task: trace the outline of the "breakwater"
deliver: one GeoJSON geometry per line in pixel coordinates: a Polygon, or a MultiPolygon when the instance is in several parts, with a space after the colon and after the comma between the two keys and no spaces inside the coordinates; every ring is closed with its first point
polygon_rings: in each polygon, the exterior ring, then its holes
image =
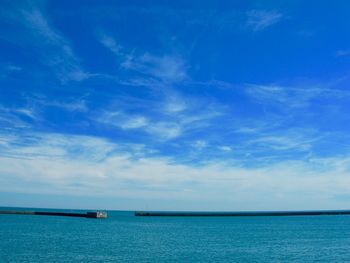
{"type": "Polygon", "coordinates": [[[192,217],[206,217],[210,216],[215,217],[230,217],[251,216],[249,217],[256,216],[306,216],[329,215],[350,215],[350,210],[323,210],[317,211],[312,211],[258,211],[236,212],[164,212],[142,211],[136,211],[134,215],[137,216],[169,216],[167,217],[174,216],[183,217],[187,216],[192,217]]]}
{"type": "Polygon", "coordinates": [[[0,211],[0,216],[1,214],[14,215],[32,215],[51,216],[57,216],[76,217],[95,218],[107,218],[107,213],[105,212],[100,211],[94,212],[78,213],[68,212],[63,212],[43,211],[9,211],[3,210],[5,211],[0,211]]]}

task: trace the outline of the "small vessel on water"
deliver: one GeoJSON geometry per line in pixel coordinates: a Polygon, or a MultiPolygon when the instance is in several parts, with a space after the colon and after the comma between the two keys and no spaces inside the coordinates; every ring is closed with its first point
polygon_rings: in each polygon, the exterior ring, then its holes
{"type": "Polygon", "coordinates": [[[107,212],[103,211],[98,211],[94,212],[88,212],[86,213],[86,217],[91,218],[103,218],[101,219],[107,218],[107,212]]]}

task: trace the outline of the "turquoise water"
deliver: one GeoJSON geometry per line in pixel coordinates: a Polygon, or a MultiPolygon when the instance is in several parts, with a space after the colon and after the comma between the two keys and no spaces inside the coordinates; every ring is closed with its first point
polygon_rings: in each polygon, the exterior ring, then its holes
{"type": "Polygon", "coordinates": [[[122,212],[110,211],[108,220],[47,216],[11,215],[0,215],[0,262],[350,262],[350,216],[303,216],[271,217],[134,217],[132,212],[122,212]]]}

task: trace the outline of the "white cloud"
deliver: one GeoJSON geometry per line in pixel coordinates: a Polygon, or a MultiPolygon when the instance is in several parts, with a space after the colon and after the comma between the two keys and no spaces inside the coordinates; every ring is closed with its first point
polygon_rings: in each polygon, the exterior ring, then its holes
{"type": "Polygon", "coordinates": [[[177,163],[168,158],[158,157],[136,157],[138,152],[144,148],[126,147],[122,148],[118,145],[102,139],[85,136],[76,136],[52,134],[34,134],[22,136],[10,136],[2,134],[0,140],[1,147],[0,158],[0,191],[7,191],[27,193],[62,194],[132,198],[139,201],[139,208],[145,204],[145,200],[159,199],[171,201],[167,209],[194,209],[188,206],[180,207],[177,202],[183,200],[199,205],[203,209],[218,209],[215,204],[222,203],[220,207],[228,210],[271,209],[314,209],[341,208],[344,204],[333,198],[337,195],[349,193],[350,187],[350,157],[337,157],[321,159],[312,159],[304,161],[284,161],[277,164],[256,168],[246,168],[223,162],[209,162],[201,166],[194,166],[177,163]]]}
{"type": "Polygon", "coordinates": [[[22,71],[22,67],[16,65],[10,64],[0,64],[0,78],[5,78],[10,75],[14,73],[18,73],[22,71]]]}
{"type": "Polygon", "coordinates": [[[304,158],[309,158],[324,139],[328,135],[315,129],[303,128],[280,128],[268,130],[262,130],[252,136],[250,136],[236,146],[236,152],[253,154],[262,157],[262,161],[273,162],[277,160],[287,160],[295,158],[299,159],[304,158]]]}
{"type": "Polygon", "coordinates": [[[123,129],[134,129],[143,127],[148,125],[148,120],[144,117],[140,115],[128,115],[121,111],[104,111],[96,120],[99,122],[107,125],[119,127],[123,129]]]}
{"type": "Polygon", "coordinates": [[[0,105],[0,125],[3,129],[8,130],[19,128],[27,128],[31,127],[34,123],[38,123],[48,121],[44,119],[42,112],[43,112],[43,108],[47,109],[47,107],[54,107],[62,109],[66,111],[73,112],[84,112],[88,111],[86,103],[83,99],[67,101],[57,101],[55,100],[51,101],[46,98],[28,97],[27,102],[25,106],[17,107],[7,107],[0,105]]]}
{"type": "Polygon", "coordinates": [[[73,80],[74,81],[80,81],[88,78],[94,75],[83,70],[78,59],[74,53],[68,40],[53,27],[49,18],[44,15],[44,6],[39,2],[31,3],[23,2],[21,3],[14,3],[3,15],[2,19],[6,19],[8,23],[12,23],[21,34],[11,35],[5,36],[18,45],[24,45],[28,48],[32,48],[38,56],[39,61],[50,69],[62,83],[73,80]]]}
{"type": "Polygon", "coordinates": [[[283,17],[283,15],[282,14],[275,11],[257,10],[252,10],[247,13],[247,26],[251,28],[252,28],[253,31],[260,31],[265,29],[275,24],[280,21],[283,17]]]}
{"type": "MultiPolygon", "coordinates": [[[[26,9],[22,10],[23,17],[24,17],[27,23],[28,28],[29,27],[39,35],[43,36],[47,42],[50,42],[54,44],[59,43],[57,42],[63,43],[65,42],[62,37],[58,34],[50,27],[46,18],[45,18],[40,10],[35,8],[31,8],[33,9],[26,9]]],[[[67,53],[71,53],[70,47],[65,45],[63,48],[67,53]]]]}
{"type": "Polygon", "coordinates": [[[259,127],[241,127],[236,130],[236,132],[240,133],[244,133],[249,134],[256,133],[260,131],[261,127],[257,126],[259,127]]]}
{"type": "Polygon", "coordinates": [[[0,105],[0,126],[2,126],[5,130],[9,130],[15,128],[27,128],[31,126],[30,122],[33,121],[38,121],[40,120],[40,116],[39,114],[34,108],[30,107],[24,108],[26,107],[14,107],[12,108],[8,107],[4,107],[0,105]]]}
{"type": "Polygon", "coordinates": [[[309,138],[305,136],[294,136],[291,134],[287,134],[289,135],[272,136],[274,135],[259,137],[261,138],[251,140],[250,143],[252,143],[256,145],[261,145],[267,148],[270,148],[274,150],[285,150],[304,151],[309,150],[312,146],[312,142],[316,141],[319,138],[309,138]]]}
{"type": "Polygon", "coordinates": [[[101,76],[101,74],[89,73],[84,71],[77,65],[72,68],[73,69],[67,69],[70,70],[65,73],[66,69],[64,69],[62,73],[67,75],[61,76],[61,81],[64,82],[68,80],[78,81],[82,81],[92,77],[101,76]],[[78,68],[73,68],[76,67],[78,68]]]}
{"type": "Polygon", "coordinates": [[[185,62],[181,58],[172,56],[164,56],[158,57],[150,54],[146,54],[141,57],[141,61],[145,66],[150,68],[146,69],[150,72],[149,73],[158,78],[164,81],[171,82],[178,82],[183,80],[187,78],[186,67],[185,62]]]}
{"type": "Polygon", "coordinates": [[[185,106],[181,107],[182,109],[168,111],[164,111],[164,108],[156,105],[153,111],[143,110],[143,114],[136,114],[128,113],[122,109],[114,111],[113,108],[120,108],[119,106],[110,107],[110,110],[105,110],[97,114],[92,120],[98,124],[99,123],[111,127],[117,127],[124,130],[139,130],[149,135],[151,140],[161,140],[163,141],[175,139],[199,129],[202,129],[209,126],[211,120],[219,116],[220,116],[219,107],[214,109],[209,105],[205,108],[197,108],[197,106],[192,105],[185,108],[185,106]]]}
{"type": "Polygon", "coordinates": [[[8,71],[17,72],[22,71],[22,68],[18,66],[14,65],[8,65],[4,68],[8,71]]]}
{"type": "Polygon", "coordinates": [[[208,127],[214,119],[222,115],[224,110],[221,106],[211,102],[206,99],[202,99],[197,97],[193,98],[189,96],[184,96],[174,91],[170,91],[160,95],[156,94],[156,98],[143,99],[126,96],[116,98],[113,103],[105,107],[104,110],[99,111],[90,119],[98,125],[104,125],[110,128],[119,128],[123,130],[130,130],[130,132],[136,131],[140,131],[148,135],[151,140],[171,140],[201,129],[208,127]]]}
{"type": "Polygon", "coordinates": [[[196,141],[192,144],[192,148],[193,147],[196,149],[201,150],[207,147],[208,145],[208,143],[206,141],[202,140],[198,140],[196,141]]]}
{"type": "Polygon", "coordinates": [[[105,125],[111,126],[118,127],[124,130],[133,130],[137,129],[143,131],[151,136],[154,140],[168,140],[173,139],[179,137],[182,133],[182,125],[173,121],[153,121],[145,117],[146,116],[127,114],[121,111],[117,112],[111,112],[105,111],[103,114],[95,119],[96,121],[105,125]]]}
{"type": "Polygon", "coordinates": [[[71,48],[69,42],[49,25],[48,20],[44,16],[41,10],[34,8],[32,9],[22,10],[23,17],[26,26],[31,29],[32,34],[36,37],[36,45],[43,49],[43,60],[55,73],[62,82],[65,82],[70,80],[79,81],[89,78],[90,74],[83,71],[80,66],[78,61],[71,48]]]}
{"type": "Polygon", "coordinates": [[[158,55],[147,53],[137,54],[133,51],[127,51],[111,37],[106,35],[99,36],[99,41],[112,52],[121,60],[120,66],[125,70],[140,74],[140,76],[134,76],[133,80],[124,81],[124,83],[129,82],[136,82],[149,83],[149,78],[153,78],[164,83],[176,83],[188,79],[187,68],[186,62],[181,56],[169,55],[158,55]]]}
{"type": "Polygon", "coordinates": [[[145,117],[141,116],[135,116],[133,117],[127,118],[124,122],[120,124],[121,128],[124,129],[135,129],[144,127],[148,125],[149,125],[148,121],[145,117]]]}
{"type": "Polygon", "coordinates": [[[38,118],[37,114],[33,109],[27,108],[14,108],[16,109],[12,109],[12,112],[25,116],[26,116],[32,119],[36,119],[38,118]]]}
{"type": "Polygon", "coordinates": [[[46,98],[34,98],[30,97],[32,98],[27,98],[31,101],[43,106],[48,107],[55,107],[63,109],[67,111],[76,112],[84,112],[88,111],[88,108],[85,100],[83,99],[69,100],[67,99],[66,101],[50,100],[46,98]]]}
{"type": "MultiPolygon", "coordinates": [[[[185,97],[184,99],[184,97],[174,93],[175,92],[167,92],[167,95],[165,99],[163,104],[163,108],[166,113],[173,114],[178,114],[190,108],[191,106],[188,105],[189,103],[185,97]]],[[[195,103],[193,100],[191,102],[192,104],[195,103]]]]}
{"type": "Polygon", "coordinates": [[[161,122],[156,122],[150,125],[146,128],[147,132],[155,138],[159,138],[163,140],[167,140],[174,139],[181,136],[184,131],[182,125],[178,123],[174,122],[169,122],[159,121],[161,122]]]}
{"type": "Polygon", "coordinates": [[[275,103],[286,108],[298,108],[308,106],[310,102],[314,99],[327,98],[343,98],[346,96],[350,96],[350,92],[343,90],[332,88],[332,84],[314,85],[303,84],[295,86],[283,86],[271,84],[272,85],[248,85],[245,90],[248,95],[260,102],[268,104],[275,103]]]}
{"type": "Polygon", "coordinates": [[[339,50],[336,52],[336,56],[339,57],[350,56],[350,50],[339,50]]]}
{"type": "Polygon", "coordinates": [[[160,81],[167,83],[180,82],[187,79],[188,77],[185,63],[183,59],[179,57],[166,55],[162,56],[156,56],[147,53],[141,56],[128,55],[124,57],[124,60],[121,65],[124,69],[129,70],[135,71],[148,76],[155,78],[160,81]]]}
{"type": "Polygon", "coordinates": [[[224,146],[218,146],[218,149],[224,151],[224,152],[228,152],[232,151],[232,147],[223,145],[224,146]]]}
{"type": "Polygon", "coordinates": [[[107,48],[116,55],[122,55],[121,50],[122,49],[121,46],[119,46],[113,38],[106,35],[102,35],[100,38],[100,42],[107,48]]]}

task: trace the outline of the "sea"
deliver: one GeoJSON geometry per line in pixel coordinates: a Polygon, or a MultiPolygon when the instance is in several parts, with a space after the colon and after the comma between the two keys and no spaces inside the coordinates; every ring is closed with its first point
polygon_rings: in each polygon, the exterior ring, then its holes
{"type": "MultiPolygon", "coordinates": [[[[50,216],[20,215],[0,215],[0,262],[144,262],[350,262],[350,216],[346,215],[330,216],[288,216],[276,217],[272,216],[252,217],[135,217],[132,211],[108,211],[108,219],[96,219],[50,216]]],[[[67,213],[73,210],[59,210],[67,213]]]]}

